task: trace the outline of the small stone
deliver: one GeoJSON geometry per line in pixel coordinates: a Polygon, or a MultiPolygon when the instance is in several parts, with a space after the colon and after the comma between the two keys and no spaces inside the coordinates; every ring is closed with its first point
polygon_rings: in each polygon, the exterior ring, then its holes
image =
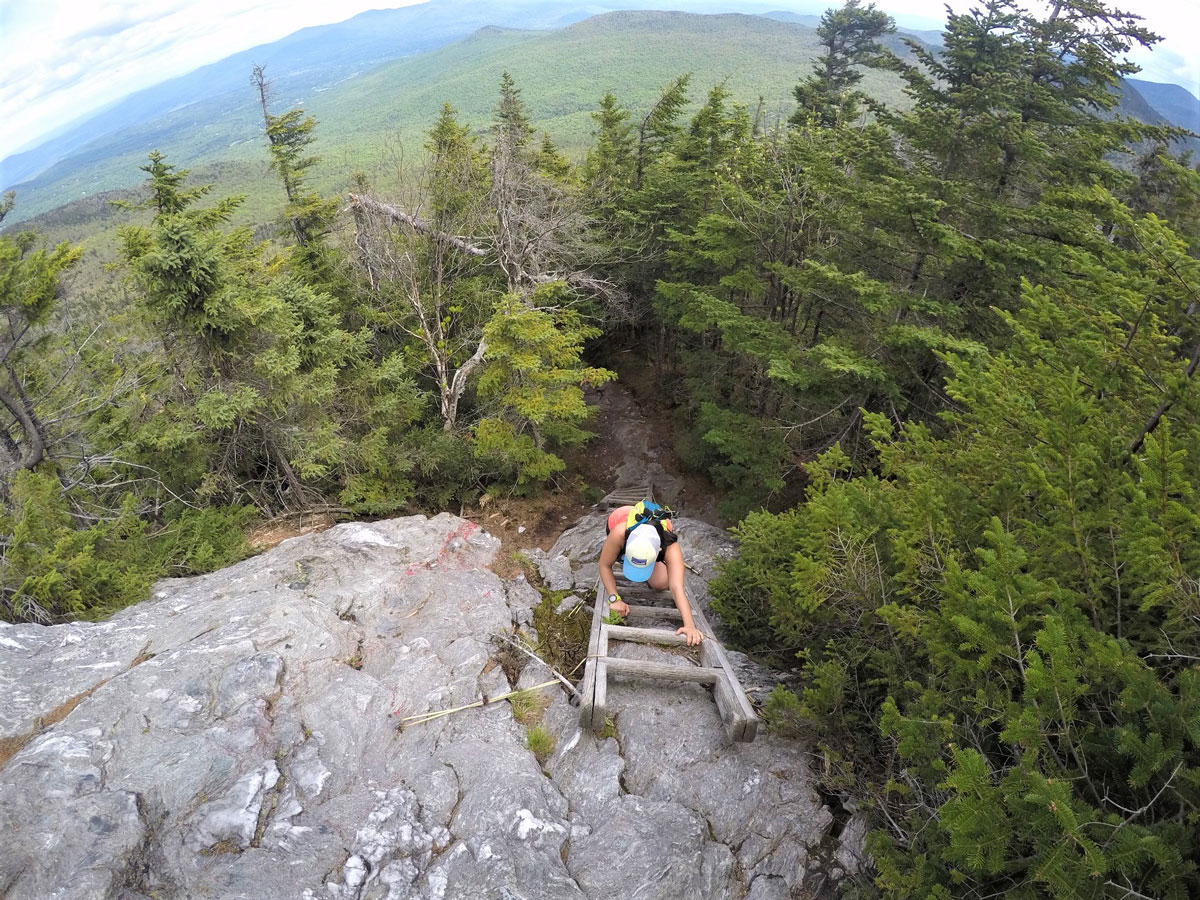
{"type": "Polygon", "coordinates": [[[521,525],[517,528],[518,534],[523,534],[526,530],[525,526],[521,525]]]}

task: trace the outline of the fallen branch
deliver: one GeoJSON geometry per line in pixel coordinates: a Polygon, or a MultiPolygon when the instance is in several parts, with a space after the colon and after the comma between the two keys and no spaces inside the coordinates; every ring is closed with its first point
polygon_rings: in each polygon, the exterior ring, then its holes
{"type": "Polygon", "coordinates": [[[401,719],[398,729],[402,732],[408,727],[437,719],[451,714],[469,709],[481,707],[517,695],[559,684],[555,679],[528,688],[515,690],[493,697],[485,696],[481,699],[472,703],[449,709],[413,715],[401,719]]]}
{"type": "Polygon", "coordinates": [[[406,225],[416,231],[433,236],[470,255],[482,258],[492,256],[491,252],[486,249],[470,243],[463,238],[434,229],[428,222],[396,207],[365,197],[349,193],[350,205],[355,208],[364,209],[389,218],[393,221],[406,225]]]}
{"type": "Polygon", "coordinates": [[[559,672],[547,663],[539,656],[520,642],[512,640],[505,635],[496,635],[499,639],[504,641],[527,655],[534,660],[540,663],[549,670],[577,701],[580,699],[577,689],[559,672]]]}

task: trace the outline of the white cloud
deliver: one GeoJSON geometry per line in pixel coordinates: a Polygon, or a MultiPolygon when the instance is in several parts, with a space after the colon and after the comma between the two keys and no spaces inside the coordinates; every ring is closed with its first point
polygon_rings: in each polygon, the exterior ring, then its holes
{"type": "Polygon", "coordinates": [[[0,0],[0,120],[6,124],[0,135],[0,158],[41,140],[54,129],[140,89],[256,45],[271,42],[304,27],[344,20],[368,9],[403,7],[421,0],[344,0],[335,4],[322,0],[65,0],[0,0]]]}

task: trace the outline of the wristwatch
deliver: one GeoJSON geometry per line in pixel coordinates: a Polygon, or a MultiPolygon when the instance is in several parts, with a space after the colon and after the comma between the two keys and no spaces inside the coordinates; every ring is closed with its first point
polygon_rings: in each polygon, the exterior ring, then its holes
{"type": "Polygon", "coordinates": [[[607,599],[608,605],[612,605],[621,599],[619,595],[614,593],[608,595],[607,599]]]}

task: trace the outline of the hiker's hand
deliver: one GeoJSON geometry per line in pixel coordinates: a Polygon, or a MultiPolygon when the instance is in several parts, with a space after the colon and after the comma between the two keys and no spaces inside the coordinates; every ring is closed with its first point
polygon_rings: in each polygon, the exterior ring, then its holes
{"type": "Polygon", "coordinates": [[[677,629],[676,634],[680,634],[686,637],[688,646],[696,646],[700,644],[703,639],[702,633],[695,627],[683,626],[677,629]]]}
{"type": "Polygon", "coordinates": [[[610,611],[622,617],[628,616],[630,608],[625,601],[619,599],[609,606],[610,611]]]}

